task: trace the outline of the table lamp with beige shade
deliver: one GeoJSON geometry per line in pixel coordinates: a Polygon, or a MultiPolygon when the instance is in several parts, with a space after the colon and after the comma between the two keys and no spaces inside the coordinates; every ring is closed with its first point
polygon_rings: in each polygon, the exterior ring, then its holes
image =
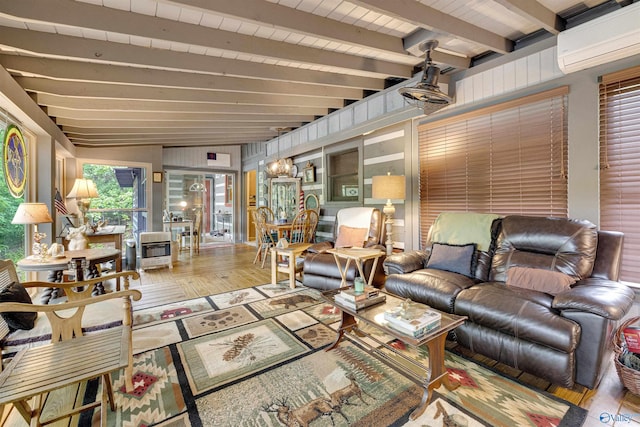
{"type": "Polygon", "coordinates": [[[68,193],[67,198],[74,198],[82,216],[80,225],[87,223],[86,219],[86,215],[91,203],[91,199],[99,197],[95,183],[90,179],[76,178],[74,185],[70,192],[68,193]]]}
{"type": "Polygon", "coordinates": [[[21,203],[18,207],[11,224],[18,224],[33,225],[34,229],[32,252],[33,255],[38,257],[42,260],[46,259],[47,251],[47,244],[41,241],[46,237],[46,234],[38,231],[38,224],[48,223],[52,223],[53,221],[46,204],[42,203],[21,203]]]}
{"type": "Polygon", "coordinates": [[[377,199],[388,199],[383,209],[385,216],[386,233],[387,239],[385,243],[387,255],[391,255],[393,248],[392,234],[393,220],[393,216],[395,213],[395,208],[392,203],[392,199],[399,199],[401,200],[405,198],[405,175],[392,175],[389,173],[386,175],[372,177],[372,198],[377,199]]]}

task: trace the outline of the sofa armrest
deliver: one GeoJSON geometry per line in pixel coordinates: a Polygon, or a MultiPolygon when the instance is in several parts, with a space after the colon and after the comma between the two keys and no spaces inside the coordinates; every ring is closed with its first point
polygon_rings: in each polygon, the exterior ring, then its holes
{"type": "Polygon", "coordinates": [[[327,251],[328,249],[332,249],[333,247],[333,243],[329,241],[323,241],[325,242],[320,242],[316,243],[309,247],[306,251],[310,253],[323,253],[327,251]]]}
{"type": "Polygon", "coordinates": [[[570,290],[556,295],[552,303],[552,307],[560,311],[567,310],[574,310],[587,312],[598,315],[611,320],[619,320],[624,317],[629,310],[633,303],[634,297],[634,291],[627,286],[621,283],[604,279],[592,278],[588,278],[577,282],[570,290]]]}
{"type": "Polygon", "coordinates": [[[401,253],[394,253],[386,257],[383,264],[388,274],[402,274],[407,273],[424,268],[424,263],[428,256],[428,251],[415,250],[401,253]]]}

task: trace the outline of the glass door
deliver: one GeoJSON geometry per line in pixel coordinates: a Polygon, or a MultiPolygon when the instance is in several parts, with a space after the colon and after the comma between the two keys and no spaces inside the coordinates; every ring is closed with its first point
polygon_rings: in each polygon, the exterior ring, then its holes
{"type": "Polygon", "coordinates": [[[202,211],[202,222],[200,232],[200,239],[201,249],[204,245],[234,241],[234,176],[230,174],[224,174],[188,171],[170,170],[166,174],[165,218],[181,218],[194,221],[197,210],[202,211]]]}

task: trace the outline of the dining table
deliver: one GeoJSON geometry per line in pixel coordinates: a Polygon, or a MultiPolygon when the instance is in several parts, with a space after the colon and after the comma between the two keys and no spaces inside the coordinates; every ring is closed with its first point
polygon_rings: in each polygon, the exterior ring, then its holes
{"type": "Polygon", "coordinates": [[[291,230],[292,224],[291,222],[272,222],[267,224],[271,232],[277,232],[278,238],[278,240],[288,235],[291,230]]]}

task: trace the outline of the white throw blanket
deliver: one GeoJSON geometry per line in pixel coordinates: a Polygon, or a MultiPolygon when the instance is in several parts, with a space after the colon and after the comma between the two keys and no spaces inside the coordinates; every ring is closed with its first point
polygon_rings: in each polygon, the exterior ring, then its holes
{"type": "Polygon", "coordinates": [[[371,220],[374,208],[364,207],[354,207],[342,209],[337,213],[337,220],[338,230],[339,232],[339,227],[343,225],[354,228],[366,228],[367,230],[366,236],[368,236],[371,223],[371,220]]]}

